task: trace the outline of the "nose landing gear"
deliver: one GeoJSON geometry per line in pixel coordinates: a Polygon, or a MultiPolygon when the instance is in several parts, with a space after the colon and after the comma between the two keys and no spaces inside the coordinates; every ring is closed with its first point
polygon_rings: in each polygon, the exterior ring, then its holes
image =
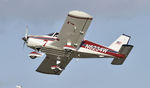
{"type": "Polygon", "coordinates": [[[37,57],[37,56],[28,56],[32,59],[38,58],[37,57]]]}
{"type": "Polygon", "coordinates": [[[29,52],[29,57],[32,59],[34,59],[38,57],[41,57],[43,55],[40,53],[35,51],[30,53],[29,52]]]}

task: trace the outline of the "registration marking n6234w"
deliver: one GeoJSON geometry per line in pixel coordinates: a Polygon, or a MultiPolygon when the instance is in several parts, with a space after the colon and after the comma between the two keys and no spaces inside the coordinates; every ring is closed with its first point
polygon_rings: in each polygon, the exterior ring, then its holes
{"type": "Polygon", "coordinates": [[[102,48],[97,46],[86,44],[85,48],[91,50],[98,52],[102,52],[106,53],[108,50],[109,49],[102,48]]]}

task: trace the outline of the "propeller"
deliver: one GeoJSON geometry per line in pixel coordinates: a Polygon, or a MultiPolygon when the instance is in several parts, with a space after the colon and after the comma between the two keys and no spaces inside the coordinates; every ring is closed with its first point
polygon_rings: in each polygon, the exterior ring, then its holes
{"type": "Polygon", "coordinates": [[[23,47],[24,49],[25,46],[25,42],[24,40],[23,47]]]}
{"type": "Polygon", "coordinates": [[[26,25],[26,28],[25,37],[27,40],[28,34],[28,25],[26,25]]]}
{"type": "Polygon", "coordinates": [[[24,40],[23,47],[24,49],[25,44],[25,42],[26,44],[29,37],[28,36],[28,25],[26,25],[26,29],[25,36],[21,39],[24,40]]]}

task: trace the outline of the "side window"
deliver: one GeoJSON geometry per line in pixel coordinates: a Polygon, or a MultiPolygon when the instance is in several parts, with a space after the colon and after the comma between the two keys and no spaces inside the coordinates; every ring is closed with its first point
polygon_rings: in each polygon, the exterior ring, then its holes
{"type": "Polygon", "coordinates": [[[54,37],[58,37],[58,35],[54,35],[54,37]]]}
{"type": "Polygon", "coordinates": [[[53,36],[54,33],[50,33],[52,34],[48,34],[49,36],[53,36]]]}
{"type": "Polygon", "coordinates": [[[54,37],[58,37],[58,34],[60,33],[55,33],[54,37]]]}

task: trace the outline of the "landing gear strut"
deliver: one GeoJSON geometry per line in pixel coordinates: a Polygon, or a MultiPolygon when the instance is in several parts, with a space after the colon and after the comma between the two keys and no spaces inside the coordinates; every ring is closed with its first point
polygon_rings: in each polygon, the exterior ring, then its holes
{"type": "Polygon", "coordinates": [[[38,57],[41,57],[43,55],[40,53],[35,51],[30,53],[29,52],[29,57],[32,59],[34,59],[38,57]]]}

